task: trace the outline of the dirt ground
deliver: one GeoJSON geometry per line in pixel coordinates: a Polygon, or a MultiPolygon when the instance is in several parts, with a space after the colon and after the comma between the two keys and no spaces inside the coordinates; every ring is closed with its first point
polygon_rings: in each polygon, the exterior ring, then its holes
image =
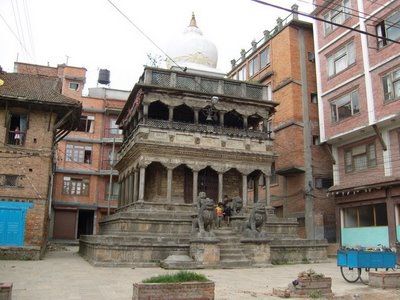
{"type": "MultiPolygon", "coordinates": [[[[83,299],[87,300],[112,299],[132,299],[132,284],[155,275],[173,272],[159,268],[113,268],[93,267],[77,254],[77,247],[61,247],[48,252],[44,260],[38,261],[0,261],[0,282],[13,282],[13,299],[38,299],[42,300],[49,299],[83,299]]],[[[297,274],[308,269],[312,269],[319,273],[332,277],[332,288],[336,299],[359,299],[363,300],[376,299],[400,299],[400,290],[385,290],[373,289],[360,283],[351,284],[344,281],[334,259],[326,263],[314,264],[280,265],[269,268],[247,269],[198,270],[199,273],[203,273],[216,283],[216,299],[280,299],[272,296],[272,288],[277,287],[285,287],[296,278],[297,274]]]]}

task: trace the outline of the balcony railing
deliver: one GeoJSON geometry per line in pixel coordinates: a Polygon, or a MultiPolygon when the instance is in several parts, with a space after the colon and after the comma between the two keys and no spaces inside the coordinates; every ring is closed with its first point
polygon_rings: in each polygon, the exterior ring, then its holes
{"type": "Polygon", "coordinates": [[[105,128],[104,131],[104,138],[121,138],[123,137],[122,132],[123,131],[117,128],[105,128]]]}
{"type": "Polygon", "coordinates": [[[26,132],[16,131],[9,131],[8,133],[8,137],[7,144],[12,145],[18,145],[22,146],[25,144],[26,136],[26,132]]]}
{"type": "Polygon", "coordinates": [[[269,97],[267,87],[259,84],[251,84],[247,82],[243,82],[234,80],[212,78],[205,77],[193,74],[185,74],[173,71],[148,68],[145,72],[145,76],[144,83],[153,85],[173,88],[217,95],[226,95],[234,97],[247,98],[256,100],[273,101],[267,97],[269,97]]]}
{"type": "Polygon", "coordinates": [[[174,129],[183,131],[196,132],[212,133],[216,134],[233,136],[242,137],[256,138],[261,139],[271,139],[271,133],[267,132],[248,130],[237,128],[226,127],[217,125],[197,124],[188,123],[175,121],[171,122],[164,120],[149,119],[145,121],[143,120],[140,121],[139,125],[145,124],[150,127],[160,128],[167,129],[174,129]]]}

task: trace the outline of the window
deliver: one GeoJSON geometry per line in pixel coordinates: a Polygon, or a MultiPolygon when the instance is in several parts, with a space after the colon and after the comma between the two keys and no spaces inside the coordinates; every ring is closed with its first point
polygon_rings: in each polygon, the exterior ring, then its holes
{"type": "MultiPolygon", "coordinates": [[[[120,187],[117,181],[116,181],[112,183],[111,190],[111,195],[110,199],[114,200],[118,198],[119,191],[119,187],[120,187]]],[[[109,196],[109,187],[110,187],[109,183],[107,183],[106,190],[106,200],[108,200],[109,196]]]]}
{"type": "Polygon", "coordinates": [[[89,164],[91,163],[92,153],[92,146],[83,146],[77,145],[67,144],[66,149],[66,161],[70,161],[89,164]]]}
{"type": "Polygon", "coordinates": [[[387,102],[395,100],[400,98],[400,69],[397,70],[386,75],[382,78],[383,87],[384,93],[384,102],[387,102]]]}
{"type": "Polygon", "coordinates": [[[267,93],[268,100],[272,101],[272,91],[271,84],[268,84],[266,85],[267,93]]]}
{"type": "MultiPolygon", "coordinates": [[[[339,5],[332,9],[323,16],[324,20],[339,24],[343,24],[347,19],[351,17],[349,13],[350,13],[351,5],[351,0],[342,0],[339,5]]],[[[336,27],[335,25],[324,22],[324,31],[325,35],[329,34],[330,33],[337,28],[336,27]]]]}
{"type": "Polygon", "coordinates": [[[79,89],[79,83],[74,82],[70,82],[69,85],[69,89],[76,91],[79,89]]]}
{"type": "Polygon", "coordinates": [[[361,227],[384,226],[388,226],[387,217],[386,203],[380,203],[380,204],[360,206],[359,207],[345,208],[344,211],[344,227],[348,228],[355,227],[361,227]]]}
{"type": "Polygon", "coordinates": [[[246,74],[246,68],[245,66],[240,69],[238,75],[239,73],[238,79],[243,81],[247,79],[246,74]]]}
{"type": "Polygon", "coordinates": [[[333,179],[331,178],[315,178],[315,188],[320,189],[327,189],[333,186],[333,179]]]}
{"type": "Polygon", "coordinates": [[[22,187],[21,181],[22,177],[23,176],[18,175],[0,174],[0,187],[22,187]]]}
{"type": "Polygon", "coordinates": [[[89,180],[87,179],[74,178],[68,177],[64,177],[63,180],[63,194],[72,195],[88,195],[89,193],[89,180]]]}
{"type": "Polygon", "coordinates": [[[25,144],[27,128],[28,128],[28,118],[26,114],[9,113],[7,120],[8,135],[7,138],[7,144],[12,145],[17,145],[21,146],[25,144]]]}
{"type": "Polygon", "coordinates": [[[338,122],[352,116],[360,112],[359,105],[358,95],[357,91],[354,91],[350,93],[343,96],[336,100],[331,103],[331,109],[332,121],[334,122],[338,122]]]}
{"type": "Polygon", "coordinates": [[[260,65],[261,69],[267,66],[270,62],[270,55],[269,46],[262,51],[260,53],[260,65]]]}
{"type": "Polygon", "coordinates": [[[320,137],[317,135],[315,135],[311,138],[313,138],[313,145],[320,145],[320,137]]]}
{"type": "Polygon", "coordinates": [[[385,39],[387,38],[393,40],[399,40],[400,38],[400,10],[399,10],[390,15],[387,19],[379,23],[376,27],[376,32],[379,37],[377,41],[378,45],[378,48],[381,48],[389,44],[390,42],[385,39]]]}
{"type": "Polygon", "coordinates": [[[346,173],[356,171],[363,170],[368,168],[375,167],[377,163],[376,158],[376,152],[375,145],[373,142],[372,144],[362,145],[354,147],[345,151],[345,155],[344,159],[345,163],[345,169],[346,173]]]}
{"type": "Polygon", "coordinates": [[[270,184],[277,184],[278,182],[278,180],[275,167],[275,163],[274,161],[271,165],[271,169],[270,184]]]}
{"type": "Polygon", "coordinates": [[[328,57],[328,76],[332,76],[344,70],[354,63],[355,63],[355,55],[354,42],[350,42],[345,46],[332,55],[328,57]]]}
{"type": "Polygon", "coordinates": [[[85,132],[89,133],[93,133],[94,131],[94,116],[81,116],[80,121],[78,125],[77,131],[85,132]]]}
{"type": "Polygon", "coordinates": [[[318,94],[316,93],[311,93],[311,103],[313,103],[317,104],[318,102],[318,94]]]}
{"type": "Polygon", "coordinates": [[[249,75],[250,77],[257,73],[260,69],[260,62],[258,54],[256,57],[251,60],[250,59],[249,66],[249,75]]]}

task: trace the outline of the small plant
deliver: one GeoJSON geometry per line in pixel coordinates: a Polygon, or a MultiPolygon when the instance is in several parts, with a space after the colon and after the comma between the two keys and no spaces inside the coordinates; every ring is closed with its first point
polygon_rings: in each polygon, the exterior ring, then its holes
{"type": "Polygon", "coordinates": [[[161,275],[149,278],[142,281],[144,283],[171,283],[188,282],[192,282],[194,281],[205,282],[210,280],[204,275],[193,272],[185,271],[180,271],[180,272],[173,274],[171,274],[161,275]]]}
{"type": "Polygon", "coordinates": [[[319,290],[314,290],[309,293],[309,297],[312,299],[317,299],[322,297],[322,292],[319,290]]]}

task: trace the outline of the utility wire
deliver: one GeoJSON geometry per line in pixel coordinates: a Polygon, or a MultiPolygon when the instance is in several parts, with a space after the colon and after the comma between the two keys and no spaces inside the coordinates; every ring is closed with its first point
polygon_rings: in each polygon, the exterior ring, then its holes
{"type": "Polygon", "coordinates": [[[272,7],[292,13],[300,15],[319,21],[343,28],[363,34],[368,35],[374,37],[378,39],[383,39],[387,41],[389,41],[393,43],[400,44],[400,42],[395,40],[384,37],[355,28],[353,28],[349,26],[337,23],[330,21],[305,13],[299,11],[295,11],[291,9],[276,5],[271,3],[258,0],[249,0],[263,5],[264,5],[272,7]]]}
{"type": "MultiPolygon", "coordinates": [[[[377,21],[383,21],[383,19],[374,16],[350,7],[346,7],[346,6],[340,4],[332,5],[334,8],[329,8],[319,4],[311,3],[305,0],[296,0],[298,1],[306,4],[313,5],[316,7],[324,8],[328,8],[330,11],[334,11],[340,13],[344,13],[344,14],[352,16],[366,20],[374,19],[377,21]],[[351,12],[346,12],[343,10],[350,10],[356,13],[358,14],[349,13],[351,12]],[[339,10],[338,11],[337,7],[341,7],[343,9],[339,10]]],[[[400,29],[400,26],[395,26],[398,24],[385,21],[385,24],[389,25],[392,27],[400,29]]],[[[334,4],[336,3],[331,3],[334,4]]]]}

